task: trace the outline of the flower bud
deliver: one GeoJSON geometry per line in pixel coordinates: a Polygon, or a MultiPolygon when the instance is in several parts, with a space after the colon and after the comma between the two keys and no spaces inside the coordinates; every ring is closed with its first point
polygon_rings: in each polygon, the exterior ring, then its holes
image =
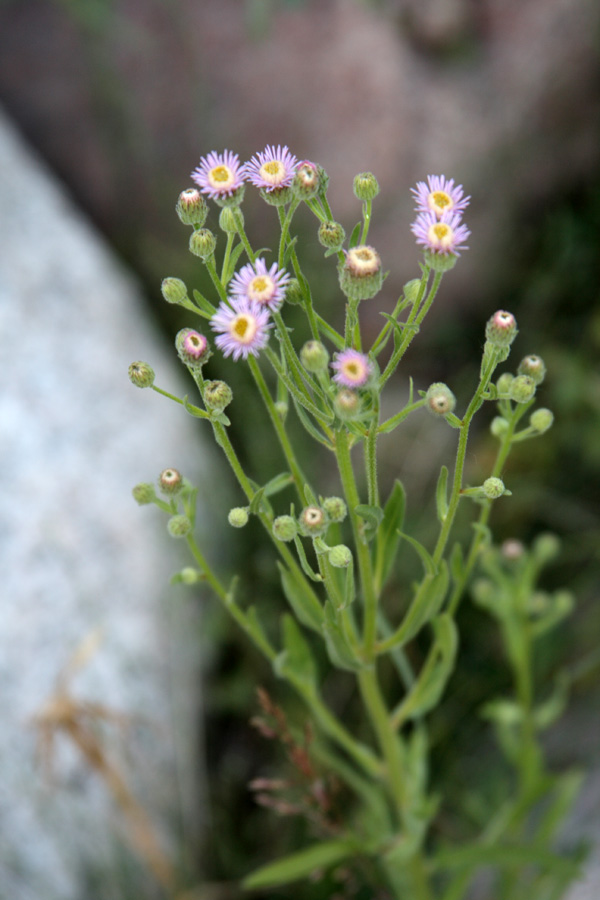
{"type": "Polygon", "coordinates": [[[264,201],[270,205],[278,207],[283,206],[292,200],[293,196],[293,191],[291,186],[284,186],[280,187],[275,187],[268,190],[263,188],[259,188],[260,195],[264,201]]]}
{"type": "Polygon", "coordinates": [[[189,225],[202,226],[206,220],[208,213],[208,205],[199,191],[194,188],[190,188],[183,191],[179,196],[176,206],[177,213],[182,223],[189,225]]]}
{"type": "Polygon", "coordinates": [[[170,518],[167,523],[167,530],[171,537],[178,538],[182,538],[187,536],[191,529],[191,522],[187,516],[179,514],[180,515],[175,515],[170,518]]]}
{"type": "Polygon", "coordinates": [[[553,413],[548,408],[540,408],[535,410],[530,417],[530,424],[537,432],[541,434],[548,430],[552,426],[554,419],[553,413]]]}
{"type": "Polygon", "coordinates": [[[502,310],[498,310],[488,321],[486,327],[486,339],[496,347],[505,348],[509,346],[514,340],[517,335],[517,324],[514,316],[509,312],[502,310]]]}
{"type": "Polygon", "coordinates": [[[518,403],[527,403],[532,399],[535,393],[536,387],[535,381],[529,376],[525,375],[518,375],[511,384],[509,392],[510,399],[518,403]]]}
{"type": "Polygon", "coordinates": [[[231,207],[226,206],[222,208],[219,217],[219,225],[222,231],[228,234],[236,234],[238,231],[238,222],[241,228],[244,224],[243,213],[238,209],[236,213],[231,207]]]}
{"type": "Polygon", "coordinates": [[[404,285],[403,290],[404,296],[409,303],[413,304],[416,302],[420,290],[421,284],[421,279],[412,279],[404,285]]]}
{"type": "Polygon", "coordinates": [[[339,544],[330,549],[328,556],[329,563],[334,567],[339,568],[347,568],[352,562],[353,557],[351,550],[345,545],[339,544]]]}
{"type": "Polygon", "coordinates": [[[356,175],[353,182],[353,190],[356,197],[362,201],[368,201],[374,199],[380,191],[380,188],[376,177],[370,171],[356,175]]]}
{"type": "Polygon", "coordinates": [[[342,498],[335,496],[325,498],[322,502],[322,507],[330,521],[338,523],[343,521],[347,515],[347,508],[346,504],[342,498]]]}
{"type": "Polygon", "coordinates": [[[326,370],[329,362],[329,354],[326,348],[320,341],[310,340],[303,345],[300,354],[300,359],[304,367],[308,372],[315,373],[321,372],[326,370]]]}
{"type": "Polygon", "coordinates": [[[294,278],[291,278],[285,286],[285,303],[300,304],[304,302],[304,296],[298,279],[294,278]]]}
{"type": "Polygon", "coordinates": [[[326,221],[321,223],[318,230],[318,239],[321,245],[329,249],[339,250],[344,242],[346,236],[344,228],[340,223],[332,221],[326,221]]]}
{"type": "Polygon", "coordinates": [[[492,500],[501,497],[506,491],[503,481],[499,478],[492,476],[484,481],[482,487],[485,497],[492,500]]]}
{"type": "Polygon", "coordinates": [[[132,494],[134,498],[139,505],[146,505],[152,503],[156,498],[155,488],[152,484],[146,483],[140,483],[135,485],[132,491],[132,494]]]}
{"type": "Polygon", "coordinates": [[[228,521],[231,526],[237,528],[242,528],[247,524],[249,519],[248,508],[239,507],[237,508],[232,508],[229,512],[228,517],[228,521]]]}
{"type": "Polygon", "coordinates": [[[173,277],[166,277],[161,284],[161,292],[165,300],[171,304],[184,304],[188,299],[188,292],[185,283],[180,279],[173,277]]]}
{"type": "Polygon", "coordinates": [[[276,518],[273,522],[272,530],[275,538],[280,541],[287,542],[293,540],[297,533],[297,525],[295,519],[288,515],[283,515],[276,518]]]}
{"type": "Polygon", "coordinates": [[[192,567],[184,567],[179,573],[179,580],[184,584],[190,586],[195,584],[202,580],[202,573],[192,567]]]}
{"type": "Polygon", "coordinates": [[[148,363],[141,361],[131,363],[128,369],[128,375],[131,383],[140,388],[146,388],[150,387],[154,384],[155,374],[153,369],[148,363]]]}
{"type": "Polygon", "coordinates": [[[175,340],[175,344],[179,357],[184,364],[191,367],[200,366],[207,362],[211,354],[207,339],[201,334],[195,330],[190,328],[183,328],[177,334],[175,340]]]}
{"type": "Polygon", "coordinates": [[[506,560],[513,561],[523,557],[525,550],[524,546],[521,541],[514,539],[506,539],[501,546],[501,551],[502,555],[506,560]]]}
{"type": "Polygon", "coordinates": [[[383,274],[380,256],[374,248],[366,245],[360,245],[345,252],[345,260],[338,267],[338,272],[340,287],[344,294],[351,300],[357,301],[369,299],[375,296],[382,286],[383,280],[383,274]]]}
{"type": "Polygon", "coordinates": [[[532,548],[534,554],[538,562],[545,563],[550,561],[558,556],[560,549],[560,542],[557,536],[551,533],[543,533],[538,536],[533,543],[532,548]]]}
{"type": "Polygon", "coordinates": [[[283,401],[276,401],[274,405],[276,411],[279,417],[284,421],[289,411],[289,406],[287,402],[283,401]]]}
{"type": "Polygon", "coordinates": [[[216,245],[216,236],[208,229],[202,228],[191,233],[189,244],[189,249],[191,253],[197,256],[204,261],[208,260],[213,255],[216,245]]]}
{"type": "Polygon", "coordinates": [[[490,427],[490,431],[494,437],[501,438],[506,432],[509,426],[509,424],[507,420],[501,416],[496,416],[492,421],[490,427]]]}
{"type": "Polygon", "coordinates": [[[206,382],[204,386],[204,401],[208,409],[214,412],[220,413],[232,402],[233,396],[232,391],[228,384],[222,381],[216,380],[206,382]]]}
{"type": "Polygon", "coordinates": [[[510,391],[510,387],[513,381],[515,376],[508,372],[501,374],[496,383],[497,389],[500,395],[508,395],[510,391]]]}
{"type": "Polygon", "coordinates": [[[451,270],[455,266],[458,259],[457,254],[451,252],[443,253],[434,251],[429,249],[424,249],[424,257],[426,265],[435,272],[440,272],[442,273],[451,270]]]}
{"type": "Polygon", "coordinates": [[[432,414],[444,416],[454,411],[456,403],[456,399],[454,395],[445,383],[434,383],[428,389],[426,395],[427,407],[432,414]]]}
{"type": "Polygon", "coordinates": [[[351,420],[355,418],[360,414],[362,407],[362,401],[357,393],[348,389],[341,389],[334,398],[334,410],[341,420],[351,420]]]}
{"type": "Polygon", "coordinates": [[[308,506],[303,509],[299,517],[298,522],[300,532],[305,536],[315,537],[323,533],[326,529],[329,523],[324,510],[316,506],[308,506]]]}
{"type": "Polygon", "coordinates": [[[542,383],[545,377],[546,371],[546,367],[542,358],[532,354],[525,357],[518,366],[518,375],[526,375],[532,378],[536,385],[538,385],[542,383]]]}
{"type": "Polygon", "coordinates": [[[321,170],[319,166],[309,161],[304,161],[297,164],[294,177],[292,183],[292,188],[296,196],[302,200],[308,200],[315,196],[319,191],[321,186],[321,170]]]}
{"type": "Polygon", "coordinates": [[[183,480],[179,471],[173,468],[167,468],[161,472],[158,480],[158,484],[161,491],[166,494],[173,495],[179,492],[183,486],[183,480]]]}

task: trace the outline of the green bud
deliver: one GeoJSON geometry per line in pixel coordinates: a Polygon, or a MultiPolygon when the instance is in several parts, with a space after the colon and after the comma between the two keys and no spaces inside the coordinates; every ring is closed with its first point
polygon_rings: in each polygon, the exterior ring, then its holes
{"type": "Polygon", "coordinates": [[[484,495],[488,499],[496,499],[502,496],[506,491],[503,481],[499,478],[492,476],[484,481],[482,487],[484,495]]]}
{"type": "Polygon", "coordinates": [[[291,186],[277,187],[269,190],[260,187],[259,191],[260,195],[264,201],[270,205],[278,207],[285,205],[293,199],[294,194],[291,186]]]}
{"type": "Polygon", "coordinates": [[[238,231],[238,220],[241,228],[243,226],[244,222],[242,210],[235,212],[229,207],[223,207],[219,216],[219,225],[222,231],[228,234],[236,234],[238,231]]]}
{"type": "Polygon", "coordinates": [[[222,381],[216,380],[206,382],[204,386],[204,402],[208,409],[217,413],[221,412],[232,402],[233,394],[231,389],[228,384],[222,381]]]}
{"type": "Polygon", "coordinates": [[[340,287],[343,293],[351,300],[357,301],[370,299],[376,295],[381,288],[383,281],[383,274],[380,256],[374,248],[366,245],[359,245],[345,252],[345,259],[338,267],[338,272],[340,287]]]}
{"type": "Polygon", "coordinates": [[[510,397],[514,402],[521,403],[526,403],[530,401],[535,394],[536,386],[535,382],[530,376],[524,375],[518,375],[511,384],[509,393],[510,397]]]}
{"type": "Polygon", "coordinates": [[[488,579],[480,578],[473,583],[471,590],[475,601],[484,605],[488,605],[493,600],[495,592],[494,585],[488,579]]]}
{"type": "Polygon", "coordinates": [[[179,574],[179,579],[182,583],[190,586],[195,584],[202,580],[202,574],[196,569],[192,567],[184,567],[179,574]]]}
{"type": "Polygon", "coordinates": [[[501,438],[506,432],[509,426],[508,421],[504,418],[500,416],[496,416],[492,421],[490,427],[491,432],[494,437],[501,438]]]}
{"type": "Polygon", "coordinates": [[[294,177],[292,183],[292,188],[296,196],[302,200],[308,200],[315,196],[320,191],[321,185],[321,174],[323,171],[319,166],[309,161],[303,161],[297,165],[294,177]]]}
{"type": "Polygon", "coordinates": [[[165,300],[171,304],[184,304],[188,299],[188,292],[185,283],[180,279],[173,277],[166,277],[161,284],[161,292],[165,300]]]}
{"type": "Polygon", "coordinates": [[[150,387],[154,384],[155,376],[154,370],[152,368],[148,363],[141,361],[131,363],[128,369],[128,375],[131,383],[140,388],[146,388],[150,387]]]}
{"type": "Polygon", "coordinates": [[[335,496],[325,498],[322,502],[322,507],[330,521],[338,523],[343,521],[347,515],[347,508],[346,504],[342,498],[335,496]]]}
{"type": "Polygon", "coordinates": [[[156,498],[155,488],[152,484],[146,483],[140,483],[135,485],[132,491],[132,494],[134,498],[139,505],[146,505],[152,503],[156,498]]]}
{"type": "Polygon", "coordinates": [[[380,191],[380,188],[376,177],[370,171],[356,175],[353,182],[353,190],[356,197],[362,201],[366,201],[374,199],[380,191]]]}
{"type": "Polygon", "coordinates": [[[496,383],[497,389],[500,395],[508,395],[510,390],[510,386],[514,380],[514,375],[508,372],[501,374],[496,383]]]}
{"type": "Polygon", "coordinates": [[[323,344],[320,341],[312,340],[305,343],[300,352],[300,359],[304,367],[308,372],[315,373],[326,371],[329,361],[329,353],[323,344]]]}
{"type": "Polygon", "coordinates": [[[191,529],[191,523],[188,517],[184,515],[174,515],[167,521],[167,530],[171,537],[178,538],[182,538],[187,536],[191,529]]]}
{"type": "Polygon", "coordinates": [[[434,271],[443,273],[452,269],[456,264],[458,257],[456,254],[450,253],[439,253],[425,248],[424,255],[425,263],[434,271]]]}
{"type": "Polygon", "coordinates": [[[434,383],[428,389],[426,395],[427,407],[434,415],[443,416],[453,412],[456,404],[456,399],[453,393],[445,383],[434,383]]]}
{"type": "Polygon", "coordinates": [[[357,393],[349,389],[341,389],[336,395],[334,399],[334,410],[341,420],[351,420],[356,418],[362,412],[362,401],[357,393]]]}
{"type": "Polygon", "coordinates": [[[295,278],[291,278],[285,288],[285,299],[286,303],[296,304],[300,304],[304,302],[304,296],[299,281],[295,278]]]}
{"type": "Polygon", "coordinates": [[[179,196],[176,206],[177,213],[182,223],[189,225],[202,226],[206,220],[208,213],[208,205],[199,191],[194,188],[190,188],[183,191],[179,196]]]}
{"type": "Polygon", "coordinates": [[[548,430],[552,426],[554,419],[553,413],[548,408],[540,408],[535,410],[530,417],[530,424],[537,432],[541,434],[548,430]]]}
{"type": "Polygon", "coordinates": [[[541,357],[532,354],[525,357],[518,366],[518,375],[526,375],[532,378],[536,385],[538,385],[542,383],[545,377],[546,369],[545,363],[541,357]]]}
{"type": "Polygon", "coordinates": [[[339,250],[342,246],[346,236],[344,228],[340,223],[331,221],[324,221],[319,227],[318,234],[318,238],[321,245],[329,249],[339,250]]]}
{"type": "Polygon", "coordinates": [[[421,279],[412,279],[404,285],[403,290],[404,296],[409,303],[413,304],[416,302],[420,290],[421,284],[421,279]]]}
{"type": "Polygon", "coordinates": [[[502,556],[509,561],[514,561],[522,558],[525,552],[525,548],[521,541],[511,538],[504,541],[501,547],[502,556]]]}
{"type": "Polygon", "coordinates": [[[502,310],[498,310],[488,321],[486,327],[486,339],[496,347],[504,348],[509,347],[517,336],[517,324],[514,316],[509,312],[502,310]]]}
{"type": "Polygon", "coordinates": [[[323,533],[327,528],[329,522],[324,510],[316,506],[308,506],[303,509],[298,519],[299,531],[305,536],[315,537],[323,533]]]}
{"type": "Polygon", "coordinates": [[[345,545],[340,544],[330,549],[328,556],[329,563],[334,567],[339,568],[347,568],[352,562],[353,558],[351,550],[345,545]]]}
{"type": "Polygon", "coordinates": [[[197,256],[204,261],[208,260],[213,255],[216,245],[216,236],[208,229],[202,228],[191,233],[189,244],[189,249],[191,253],[197,256]]]}
{"type": "Polygon", "coordinates": [[[284,542],[288,542],[293,540],[297,533],[297,525],[295,519],[288,515],[283,515],[276,518],[273,522],[272,530],[273,534],[276,539],[284,542]]]}
{"type": "Polygon", "coordinates": [[[543,533],[538,536],[533,543],[532,548],[535,557],[541,563],[546,563],[556,558],[560,551],[560,542],[557,536],[551,533],[543,533]]]}
{"type": "Polygon", "coordinates": [[[229,512],[228,517],[228,521],[231,526],[237,528],[242,528],[247,524],[249,519],[248,508],[239,507],[237,508],[232,508],[229,512]]]}
{"type": "Polygon", "coordinates": [[[173,495],[179,493],[183,486],[183,479],[179,471],[173,468],[167,468],[161,472],[158,481],[159,488],[164,494],[173,495]]]}

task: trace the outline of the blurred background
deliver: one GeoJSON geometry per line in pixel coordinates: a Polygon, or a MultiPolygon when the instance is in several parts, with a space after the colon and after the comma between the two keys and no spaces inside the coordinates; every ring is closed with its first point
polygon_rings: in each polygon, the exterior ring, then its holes
{"type": "MultiPolygon", "coordinates": [[[[388,400],[391,410],[403,401],[410,373],[419,389],[438,379],[448,382],[461,402],[467,401],[477,372],[485,322],[497,307],[514,312],[521,330],[513,350],[514,364],[527,353],[541,354],[550,370],[539,400],[556,414],[555,427],[541,439],[516,448],[505,479],[514,496],[494,513],[498,538],[517,537],[525,542],[541,531],[558,533],[563,549],[546,586],[566,586],[577,595],[577,612],[539,662],[543,680],[561,666],[593,660],[575,686],[571,712],[550,742],[557,764],[591,763],[597,750],[598,669],[593,666],[600,631],[598,549],[600,534],[600,303],[600,5],[589,0],[10,0],[0,2],[0,101],[6,113],[143,287],[143,313],[167,348],[187,319],[162,301],[159,282],[169,274],[202,288],[202,266],[187,252],[187,232],[174,213],[175,202],[202,154],[227,147],[246,159],[269,144],[287,144],[296,156],[320,163],[330,176],[330,204],[349,233],[361,212],[351,188],[355,173],[372,170],[380,182],[370,237],[390,274],[376,303],[361,311],[367,335],[379,331],[381,311],[391,312],[403,284],[417,275],[418,255],[409,229],[413,214],[410,187],[430,173],[443,173],[461,182],[473,199],[466,218],[472,233],[469,249],[449,276],[388,400]]],[[[196,743],[208,769],[207,824],[185,849],[193,879],[214,887],[197,896],[212,900],[239,896],[233,883],[253,866],[294,845],[304,826],[257,808],[244,787],[252,778],[274,773],[285,759],[282,750],[253,732],[248,723],[256,682],[273,686],[269,671],[216,611],[205,618],[202,636],[206,715],[196,743]]],[[[436,755],[448,778],[464,779],[472,749],[485,729],[474,714],[484,695],[504,687],[501,651],[490,623],[464,604],[465,664],[454,686],[445,719],[437,724],[436,755]]],[[[381,478],[387,490],[396,476],[409,485],[411,527],[425,542],[439,464],[451,460],[453,434],[441,435],[436,422],[419,420],[383,443],[381,478]]],[[[233,427],[244,458],[258,480],[273,469],[260,429],[246,427],[258,414],[241,370],[214,359],[214,376],[227,378],[239,400],[233,427]]],[[[315,221],[302,209],[295,220],[303,262],[322,314],[341,320],[341,306],[334,268],[317,243],[315,221]]],[[[245,572],[248,595],[258,586],[276,609],[278,591],[273,563],[258,534],[248,527],[222,557],[245,572]]],[[[267,246],[276,236],[276,214],[249,190],[243,211],[254,246],[267,246]]],[[[487,430],[491,409],[475,432],[470,455],[470,481],[477,484],[488,471],[494,447],[487,430]]],[[[127,868],[120,876],[108,874],[90,897],[154,896],[127,868]]],[[[329,689],[340,708],[348,701],[344,683],[329,689]]],[[[298,888],[295,897],[318,897],[318,888],[298,888]]],[[[277,686],[293,716],[296,701],[277,686]]]]}

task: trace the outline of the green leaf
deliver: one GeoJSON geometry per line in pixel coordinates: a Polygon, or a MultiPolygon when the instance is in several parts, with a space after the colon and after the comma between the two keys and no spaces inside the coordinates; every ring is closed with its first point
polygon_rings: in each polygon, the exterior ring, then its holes
{"type": "Polygon", "coordinates": [[[288,571],[282,564],[278,563],[284,594],[294,613],[300,623],[312,629],[320,634],[324,619],[323,610],[315,595],[301,576],[295,576],[293,572],[288,571]]]}
{"type": "Polygon", "coordinates": [[[549,698],[541,704],[536,707],[533,713],[533,717],[536,728],[541,731],[551,726],[562,714],[566,706],[568,698],[570,685],[570,678],[567,671],[561,671],[556,675],[554,688],[549,698]]]}
{"type": "Polygon", "coordinates": [[[325,436],[325,435],[314,426],[309,417],[294,395],[292,398],[297,415],[306,431],[316,440],[330,450],[333,450],[334,448],[330,441],[325,436]]]}
{"type": "Polygon", "coordinates": [[[354,844],[341,840],[331,840],[314,844],[309,847],[285,857],[258,869],[244,879],[243,887],[248,890],[268,888],[289,883],[296,880],[309,877],[313,872],[333,866],[350,856],[355,855],[357,849],[354,844]]]}
{"type": "Polygon", "coordinates": [[[435,634],[435,638],[416,683],[394,716],[394,723],[398,726],[407,720],[419,718],[427,713],[437,705],[453,671],[458,644],[458,633],[452,618],[446,613],[434,619],[432,624],[435,634]]]}
{"type": "Polygon", "coordinates": [[[377,534],[377,541],[375,551],[375,580],[378,594],[381,591],[391,571],[400,542],[400,532],[403,524],[406,502],[406,497],[402,482],[396,480],[384,509],[384,515],[377,534]]]}
{"type": "Polygon", "coordinates": [[[384,515],[384,511],[380,507],[364,504],[360,504],[354,508],[354,512],[363,520],[364,524],[362,531],[363,539],[368,542],[374,538],[377,532],[379,525],[383,519],[384,515]]]}
{"type": "Polygon", "coordinates": [[[271,496],[283,490],[287,487],[293,484],[293,476],[288,472],[283,472],[269,480],[264,486],[264,496],[271,496]]]}
{"type": "Polygon", "coordinates": [[[354,227],[351,233],[349,240],[349,248],[351,249],[358,244],[359,237],[361,229],[361,222],[359,221],[354,227]]]}
{"type": "Polygon", "coordinates": [[[436,567],[432,557],[424,546],[417,540],[411,536],[403,532],[399,532],[401,538],[407,540],[416,551],[420,557],[423,564],[426,575],[434,576],[436,572],[436,567]]]}
{"type": "Polygon", "coordinates": [[[436,493],[436,498],[437,516],[441,524],[444,524],[448,511],[447,491],[448,469],[444,464],[441,469],[437,484],[436,493]]]}
{"type": "Polygon", "coordinates": [[[291,258],[294,247],[298,239],[296,235],[287,245],[284,255],[283,264],[284,269],[289,262],[290,258],[291,258]]]}
{"type": "Polygon", "coordinates": [[[310,649],[293,617],[285,613],[282,618],[282,641],[284,649],[278,655],[273,662],[273,667],[276,674],[304,687],[314,688],[316,683],[317,669],[310,649]]]}
{"type": "Polygon", "coordinates": [[[456,868],[482,866],[496,866],[507,869],[518,868],[531,864],[536,864],[542,866],[550,871],[570,873],[574,876],[578,873],[580,867],[578,863],[557,855],[549,849],[521,842],[515,845],[488,845],[476,844],[449,848],[438,853],[433,861],[436,867],[451,868],[456,868]]]}
{"type": "Polygon", "coordinates": [[[209,419],[210,415],[204,410],[190,403],[188,399],[188,395],[185,395],[182,400],[183,405],[186,411],[191,415],[198,418],[202,418],[209,419]]]}
{"type": "Polygon", "coordinates": [[[333,665],[341,669],[352,671],[357,671],[364,668],[364,664],[355,654],[346,640],[332,603],[328,599],[324,609],[325,613],[322,631],[329,657],[333,665]]]}
{"type": "Polygon", "coordinates": [[[456,585],[461,585],[466,573],[462,547],[460,543],[456,542],[453,547],[449,559],[450,571],[453,582],[456,585]]]}
{"type": "Polygon", "coordinates": [[[322,582],[322,576],[314,571],[308,562],[302,541],[298,535],[296,535],[294,541],[298,555],[301,567],[305,574],[313,581],[318,582],[322,582]]]}
{"type": "Polygon", "coordinates": [[[425,624],[437,615],[443,603],[449,583],[448,565],[442,560],[438,573],[433,576],[428,574],[417,589],[412,602],[399,628],[394,632],[390,638],[380,642],[379,651],[381,653],[406,644],[418,633],[425,624]]]}
{"type": "Polygon", "coordinates": [[[193,295],[195,300],[198,305],[198,307],[211,317],[216,313],[216,307],[196,289],[193,289],[193,295]]]}
{"type": "Polygon", "coordinates": [[[230,255],[227,269],[223,274],[223,284],[226,288],[234,273],[237,262],[244,249],[244,244],[241,242],[235,246],[230,255]]]}

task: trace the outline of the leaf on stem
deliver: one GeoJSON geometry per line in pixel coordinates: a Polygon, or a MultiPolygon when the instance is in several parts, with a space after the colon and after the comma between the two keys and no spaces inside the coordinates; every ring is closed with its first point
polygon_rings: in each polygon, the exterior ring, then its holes
{"type": "Polygon", "coordinates": [[[364,663],[358,658],[346,640],[339,622],[339,618],[331,601],[327,600],[324,607],[325,615],[322,631],[329,657],[333,665],[344,670],[357,671],[364,667],[364,663]]]}
{"type": "Polygon", "coordinates": [[[443,524],[447,516],[448,510],[447,489],[448,473],[448,469],[444,464],[441,468],[436,489],[436,503],[438,520],[443,524]]]}
{"type": "Polygon", "coordinates": [[[193,295],[194,299],[201,310],[206,313],[207,316],[211,317],[215,315],[216,311],[216,307],[196,289],[193,289],[193,295]]]}
{"type": "Polygon", "coordinates": [[[283,649],[273,661],[273,667],[276,674],[289,680],[294,684],[313,689],[316,685],[317,669],[310,649],[293,617],[285,613],[282,618],[282,637],[283,649]]]}
{"type": "Polygon", "coordinates": [[[302,624],[312,629],[320,634],[324,619],[322,608],[307,584],[300,575],[296,576],[285,568],[282,564],[278,563],[284,594],[294,614],[302,624]]]}
{"type": "Polygon", "coordinates": [[[445,612],[431,622],[435,633],[435,638],[416,683],[393,717],[395,726],[398,727],[408,719],[418,719],[427,713],[437,705],[452,673],[458,646],[458,633],[452,618],[445,612]]]}
{"type": "Polygon", "coordinates": [[[385,506],[382,520],[377,535],[377,541],[375,551],[375,575],[377,591],[381,591],[391,571],[400,542],[400,534],[404,519],[406,503],[406,495],[401,481],[396,480],[385,506]]]}
{"type": "Polygon", "coordinates": [[[299,879],[309,877],[313,872],[336,865],[348,857],[356,853],[356,847],[349,842],[338,840],[319,842],[258,869],[247,877],[243,882],[243,887],[248,890],[268,888],[289,883],[299,879]]]}

